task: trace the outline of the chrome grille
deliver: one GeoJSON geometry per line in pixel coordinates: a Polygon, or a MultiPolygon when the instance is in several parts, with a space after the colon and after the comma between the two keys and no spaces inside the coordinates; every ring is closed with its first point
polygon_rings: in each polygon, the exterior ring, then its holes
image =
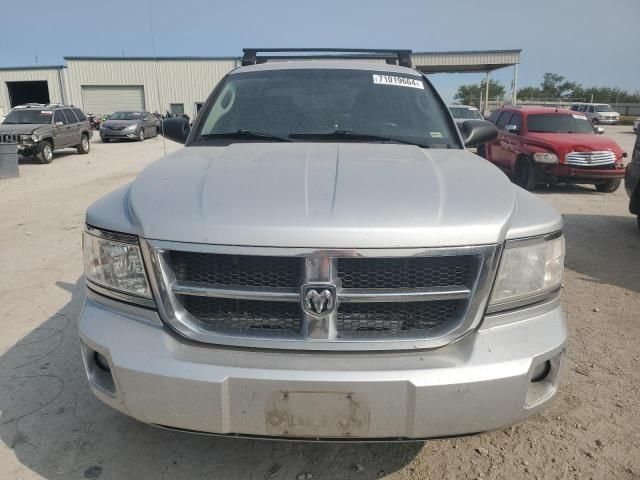
{"type": "Polygon", "coordinates": [[[369,350],[432,347],[446,344],[478,324],[482,316],[499,258],[500,246],[417,249],[319,251],[312,249],[255,248],[194,245],[155,241],[142,241],[143,251],[153,269],[152,283],[160,299],[160,314],[166,322],[188,338],[211,343],[260,348],[369,350]],[[303,294],[309,287],[323,289],[327,286],[335,297],[335,307],[326,313],[313,312],[303,294]]]}
{"type": "Polygon", "coordinates": [[[614,153],[610,151],[593,151],[591,152],[570,152],[565,157],[565,163],[569,165],[584,166],[606,165],[615,163],[616,158],[614,153]]]}
{"type": "Polygon", "coordinates": [[[11,134],[5,133],[7,134],[0,134],[0,143],[7,143],[9,144],[20,143],[21,139],[21,134],[11,134]]]}

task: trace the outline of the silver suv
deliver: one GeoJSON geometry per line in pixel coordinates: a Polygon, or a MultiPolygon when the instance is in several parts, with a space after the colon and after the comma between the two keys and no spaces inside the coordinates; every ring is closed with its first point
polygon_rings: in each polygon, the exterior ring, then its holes
{"type": "MultiPolygon", "coordinates": [[[[108,405],[143,422],[181,430],[233,435],[303,439],[417,439],[483,432],[521,421],[548,405],[557,392],[567,333],[559,299],[564,257],[561,215],[545,202],[513,184],[497,168],[464,149],[495,138],[495,128],[483,120],[469,120],[458,130],[445,104],[423,73],[409,67],[406,52],[360,52],[359,61],[333,60],[268,61],[254,50],[246,50],[243,64],[219,82],[192,126],[179,117],[164,121],[164,135],[187,146],[147,167],[135,181],[106,196],[88,208],[83,242],[87,297],[78,323],[85,369],[92,391],[108,405]]],[[[318,58],[303,51],[293,57],[318,58]]]]}
{"type": "Polygon", "coordinates": [[[42,163],[52,163],[54,150],[66,148],[74,148],[81,154],[87,154],[90,150],[90,140],[92,136],[92,131],[88,120],[81,110],[72,106],[66,106],[58,104],[27,104],[14,108],[9,112],[0,126],[0,141],[5,142],[17,143],[19,152],[26,156],[34,156],[42,163]]]}

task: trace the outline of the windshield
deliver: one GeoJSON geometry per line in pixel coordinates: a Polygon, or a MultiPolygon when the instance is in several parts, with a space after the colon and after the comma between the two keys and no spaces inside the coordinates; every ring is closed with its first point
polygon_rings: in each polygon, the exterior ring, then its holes
{"type": "Polygon", "coordinates": [[[595,133],[593,127],[586,117],[577,115],[561,114],[537,114],[527,116],[527,129],[529,132],[548,133],[595,133]]]}
{"type": "Polygon", "coordinates": [[[447,114],[430,85],[421,76],[402,73],[388,73],[365,70],[308,68],[310,69],[282,69],[233,74],[228,76],[215,99],[202,114],[195,142],[220,142],[225,134],[235,133],[234,141],[261,141],[249,134],[263,134],[263,141],[269,141],[264,135],[302,141],[377,141],[394,140],[436,148],[460,147],[459,140],[449,123],[447,114]]]}
{"type": "Polygon", "coordinates": [[[116,112],[108,118],[111,120],[137,120],[140,118],[141,114],[138,112],[116,112]]]}
{"type": "Polygon", "coordinates": [[[596,105],[595,107],[595,111],[598,112],[613,112],[613,110],[611,106],[607,105],[596,105]]]}
{"type": "Polygon", "coordinates": [[[53,111],[49,110],[18,109],[10,111],[2,123],[5,124],[50,124],[53,116],[53,111]]]}
{"type": "Polygon", "coordinates": [[[482,120],[483,118],[479,111],[476,109],[472,109],[464,107],[449,107],[450,112],[455,119],[477,119],[482,120]]]}

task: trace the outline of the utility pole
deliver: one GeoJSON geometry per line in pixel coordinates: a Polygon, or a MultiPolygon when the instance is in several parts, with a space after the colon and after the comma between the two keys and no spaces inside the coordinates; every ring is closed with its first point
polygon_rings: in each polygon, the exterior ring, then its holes
{"type": "Polygon", "coordinates": [[[487,71],[485,75],[485,88],[484,101],[483,116],[487,116],[488,111],[489,93],[489,71],[487,71]]]}
{"type": "Polygon", "coordinates": [[[517,62],[514,66],[513,87],[512,102],[513,106],[517,104],[517,95],[518,75],[518,65],[517,62]]]}

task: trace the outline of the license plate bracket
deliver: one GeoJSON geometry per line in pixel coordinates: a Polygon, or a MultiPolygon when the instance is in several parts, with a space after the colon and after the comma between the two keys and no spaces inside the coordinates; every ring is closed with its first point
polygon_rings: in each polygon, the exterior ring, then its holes
{"type": "Polygon", "coordinates": [[[361,397],[353,392],[282,391],[281,391],[273,392],[270,403],[265,413],[266,429],[270,435],[289,437],[329,438],[334,437],[362,437],[367,436],[369,430],[370,416],[370,410],[361,397]]]}

